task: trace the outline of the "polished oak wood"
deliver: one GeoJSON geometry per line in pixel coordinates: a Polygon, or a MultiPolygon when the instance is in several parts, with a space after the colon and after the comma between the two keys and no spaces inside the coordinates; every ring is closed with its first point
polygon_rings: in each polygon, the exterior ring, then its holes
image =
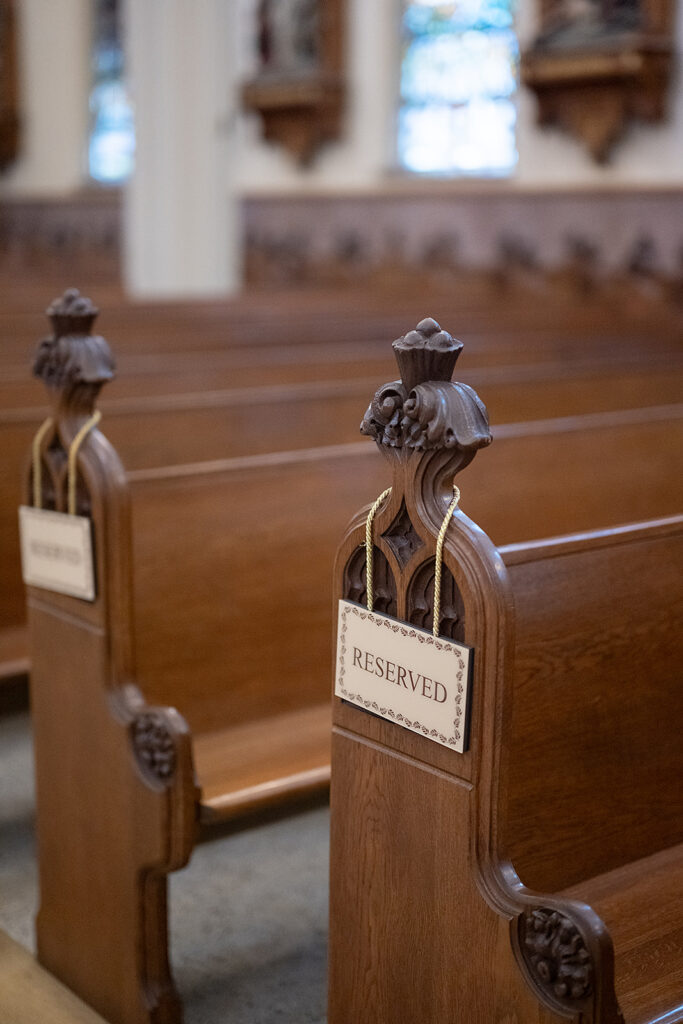
{"type": "MultiPolygon", "coordinates": [[[[29,621],[36,661],[33,676],[42,903],[38,923],[39,957],[113,1021],[177,1020],[180,1011],[167,964],[165,875],[188,859],[200,825],[245,819],[255,811],[324,791],[330,776],[327,681],[332,624],[328,598],[334,543],[354,507],[375,497],[387,481],[367,443],[275,452],[125,473],[102,433],[94,430],[84,443],[79,459],[79,508],[94,520],[99,594],[94,606],[34,589],[29,590],[29,621]],[[97,970],[87,969],[92,950],[97,950],[97,970]]],[[[502,540],[577,528],[596,520],[605,527],[638,510],[663,515],[677,498],[668,468],[681,443],[681,408],[666,406],[500,426],[490,459],[499,451],[497,488],[474,488],[462,499],[468,510],[477,505],[502,540]],[[627,452],[633,476],[624,480],[618,464],[627,452]],[[566,501],[565,480],[572,480],[572,501],[566,501]]],[[[57,427],[44,441],[42,460],[46,496],[59,508],[64,508],[64,452],[112,371],[106,342],[91,335],[65,303],[70,332],[45,349],[45,375],[52,393],[57,427]],[[57,358],[66,346],[68,374],[57,358]]],[[[503,1005],[535,1006],[520,985],[503,1005]]],[[[500,921],[492,914],[496,949],[503,940],[500,921]]]]}
{"type": "MultiPolygon", "coordinates": [[[[629,1024],[683,1020],[683,992],[680,973],[681,759],[680,629],[683,516],[577,534],[497,548],[473,521],[485,522],[469,503],[477,470],[516,530],[515,504],[497,490],[501,478],[490,463],[501,444],[496,441],[459,479],[465,512],[456,512],[445,536],[444,563],[449,576],[447,634],[474,647],[473,708],[469,749],[462,755],[334,698],[333,715],[329,1022],[424,1020],[429,1021],[560,1021],[629,1024]]],[[[397,386],[369,408],[365,423],[392,468],[393,491],[375,517],[374,542],[383,572],[380,596],[397,618],[412,622],[430,618],[435,541],[450,495],[450,481],[487,439],[483,423],[476,439],[458,437],[458,391],[426,375],[417,378],[419,398],[397,436],[388,422],[406,396],[397,386]],[[390,542],[399,521],[406,532],[406,514],[418,539],[400,560],[390,542]],[[421,410],[438,407],[452,413],[432,422],[421,410]]],[[[364,537],[367,505],[351,522],[337,554],[334,596],[366,600],[357,554],[364,537]]],[[[564,503],[591,515],[590,489],[577,493],[578,475],[565,463],[560,432],[547,432],[547,452],[565,474],[564,503]]],[[[611,472],[596,443],[594,479],[611,472]]]]}
{"type": "Polygon", "coordinates": [[[36,963],[35,958],[26,950],[0,930],[0,1020],[5,1024],[104,1024],[103,1019],[36,963]]]}

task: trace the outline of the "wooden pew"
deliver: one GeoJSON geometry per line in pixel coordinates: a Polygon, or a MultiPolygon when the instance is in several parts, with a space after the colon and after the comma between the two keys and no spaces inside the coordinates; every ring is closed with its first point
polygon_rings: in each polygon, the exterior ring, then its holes
{"type": "MultiPolygon", "coordinates": [[[[371,384],[365,376],[370,370],[385,373],[386,356],[356,364],[360,379],[305,381],[295,384],[229,389],[170,395],[160,394],[105,402],[103,408],[108,418],[108,431],[128,468],[134,469],[288,449],[306,445],[313,436],[317,444],[350,441],[371,384]]],[[[553,364],[477,368],[476,375],[488,385],[489,407],[495,421],[519,420],[675,401],[683,397],[683,379],[679,360],[668,358],[664,367],[657,361],[630,362],[622,352],[617,373],[612,355],[608,360],[574,360],[560,366],[553,364]]],[[[0,663],[10,675],[25,663],[20,646],[21,615],[13,596],[18,583],[14,537],[14,512],[17,496],[19,469],[37,421],[45,415],[42,408],[8,409],[0,413],[0,434],[6,469],[6,481],[0,492],[0,537],[6,541],[1,550],[9,577],[5,597],[6,609],[0,617],[0,663]]],[[[329,359],[317,368],[348,372],[348,360],[336,366],[329,359]]],[[[289,367],[303,376],[313,369],[307,361],[289,367]]],[[[269,348],[261,373],[266,379],[273,355],[269,348]]],[[[240,361],[230,370],[240,383],[240,361]]],[[[215,383],[213,367],[203,381],[215,383]]],[[[147,375],[143,379],[149,387],[154,381],[147,375]]],[[[249,370],[259,368],[252,358],[249,370]]]]}
{"type": "MultiPolygon", "coordinates": [[[[43,907],[37,924],[41,960],[114,1020],[147,1020],[151,1011],[142,994],[152,988],[170,1020],[178,1011],[166,960],[165,873],[182,865],[192,849],[196,826],[246,818],[251,812],[300,796],[324,792],[328,779],[329,706],[325,683],[332,627],[326,595],[335,539],[353,506],[378,492],[382,477],[366,444],[236,458],[217,463],[130,473],[130,496],[121,466],[104,438],[96,430],[89,434],[79,454],[81,508],[94,522],[99,596],[93,605],[32,587],[28,595],[34,657],[33,692],[43,907]],[[128,500],[132,501],[133,549],[129,540],[128,500]],[[114,812],[102,819],[103,793],[114,812]],[[101,967],[95,974],[88,966],[93,956],[101,967]],[[134,601],[129,577],[134,564],[134,601]]],[[[482,503],[503,535],[535,511],[538,528],[550,530],[592,514],[600,479],[603,487],[602,523],[617,521],[626,501],[633,509],[666,511],[672,501],[668,476],[649,451],[681,443],[681,417],[662,409],[611,413],[565,421],[510,426],[496,444],[516,461],[501,476],[501,492],[482,503]],[[543,513],[543,494],[553,483],[531,486],[539,466],[576,480],[575,505],[559,500],[543,513]],[[611,472],[581,480],[581,468],[598,447],[611,472]],[[627,450],[642,479],[624,482],[618,462],[627,450]],[[554,429],[552,459],[541,442],[554,429]]],[[[44,439],[43,472],[61,508],[65,481],[58,448],[68,448],[109,371],[103,350],[99,376],[89,385],[87,407],[77,378],[57,389],[59,440],[44,439]],[[74,413],[72,391],[82,398],[74,413]]]]}
{"type": "MultiPolygon", "coordinates": [[[[424,309],[424,293],[420,290],[412,298],[354,293],[353,303],[346,292],[329,297],[323,313],[311,293],[295,293],[284,297],[269,295],[267,304],[254,295],[240,302],[204,304],[118,304],[108,312],[110,336],[114,338],[122,361],[122,372],[151,365],[153,374],[159,371],[162,356],[167,370],[176,365],[184,373],[196,374],[204,368],[218,370],[233,352],[252,353],[263,350],[263,365],[286,360],[308,348],[308,359],[314,359],[313,352],[326,346],[332,350],[337,363],[350,351],[356,359],[372,352],[385,357],[384,338],[399,333],[407,319],[419,319],[424,309]]],[[[527,304],[516,322],[505,304],[488,303],[484,315],[469,316],[461,301],[455,303],[448,292],[433,301],[442,318],[457,319],[473,356],[475,351],[496,364],[509,363],[518,352],[523,361],[561,361],[590,357],[608,350],[623,359],[629,351],[680,355],[680,315],[656,308],[641,322],[615,309],[600,317],[576,302],[560,310],[539,310],[536,304],[527,304]],[[501,346],[509,355],[501,360],[501,346]]],[[[3,353],[3,373],[20,382],[25,376],[25,353],[43,326],[34,312],[19,319],[0,315],[0,343],[3,353]]]]}
{"type": "MultiPolygon", "coordinates": [[[[357,433],[357,424],[373,383],[364,376],[357,380],[330,380],[179,395],[115,400],[105,404],[107,432],[130,470],[306,447],[313,438],[318,445],[350,441],[357,433]]],[[[678,401],[683,397],[683,373],[680,362],[630,363],[619,373],[611,360],[556,364],[484,367],[465,375],[465,383],[475,374],[488,385],[489,408],[494,421],[520,420],[678,401]]],[[[23,410],[10,409],[0,412],[0,436],[7,473],[0,495],[0,554],[6,569],[6,585],[0,601],[0,677],[13,678],[27,669],[14,509],[18,501],[20,466],[43,410],[34,407],[23,410]]],[[[360,364],[359,371],[386,366],[385,355],[381,361],[360,364]]]]}
{"type": "MultiPolygon", "coordinates": [[[[374,1024],[515,1021],[540,1024],[569,1019],[578,1024],[673,1024],[683,1020],[683,777],[681,661],[683,516],[496,548],[472,519],[459,510],[443,519],[451,496],[450,481],[489,440],[484,420],[471,430],[471,410],[424,337],[421,350],[402,354],[421,399],[392,448],[386,443],[387,419],[375,407],[366,424],[392,468],[392,490],[372,523],[380,609],[405,622],[428,627],[433,613],[437,533],[446,521],[440,635],[472,647],[471,728],[464,752],[391,720],[395,686],[387,682],[386,707],[368,715],[355,697],[333,700],[329,1024],[366,1019],[374,1024]],[[429,407],[448,410],[428,436],[429,407]],[[413,536],[412,545],[398,550],[396,536],[413,536]]],[[[367,507],[353,518],[339,549],[335,569],[335,595],[366,605],[364,568],[367,507]]],[[[587,495],[566,463],[556,435],[546,439],[550,456],[566,469],[565,502],[586,512],[587,495]]],[[[513,512],[492,464],[497,444],[479,459],[479,478],[513,512]]],[[[474,466],[461,477],[469,513],[476,484],[474,466]]],[[[595,445],[595,479],[611,470],[595,445]]],[[[624,471],[630,473],[630,455],[624,450],[624,471]]],[[[624,514],[640,514],[625,502],[624,514]]]]}
{"type": "MultiPolygon", "coordinates": [[[[642,516],[673,513],[680,505],[678,481],[667,479],[666,459],[680,457],[683,406],[666,406],[500,426],[495,433],[500,442],[507,442],[519,454],[505,462],[501,445],[489,459],[501,459],[500,472],[516,503],[514,508],[493,510],[488,505],[488,488],[472,495],[478,515],[500,542],[520,534],[509,533],[509,522],[527,530],[535,522],[541,533],[589,527],[592,522],[618,523],[628,517],[628,506],[640,508],[642,516]],[[544,442],[546,433],[558,430],[564,435],[558,444],[570,468],[581,474],[582,509],[567,507],[561,484],[563,471],[544,442]],[[627,446],[633,449],[640,478],[624,481],[622,459],[627,446]],[[598,466],[591,462],[591,445],[599,438],[608,471],[598,480],[598,466]],[[522,492],[515,481],[526,479],[525,466],[535,467],[539,476],[522,492]],[[579,436],[574,449],[571,440],[576,430],[579,436]]],[[[352,509],[381,483],[381,475],[368,458],[366,446],[350,444],[132,471],[129,475],[132,485],[140,566],[151,560],[150,595],[155,595],[156,559],[165,564],[164,554],[146,555],[155,548],[155,534],[163,546],[168,542],[166,532],[156,529],[152,516],[165,516],[164,506],[172,501],[187,520],[185,537],[197,521],[199,539],[206,521],[217,516],[210,511],[213,492],[221,503],[223,534],[229,533],[228,508],[245,508],[245,522],[252,522],[255,495],[267,496],[254,481],[267,478],[274,492],[278,492],[280,476],[294,497],[319,485],[324,490],[319,496],[309,495],[310,502],[324,502],[331,472],[348,475],[350,491],[342,494],[337,523],[341,530],[352,509]],[[145,525],[138,531],[137,518],[145,525]]],[[[27,672],[28,663],[16,529],[16,506],[19,495],[9,491],[0,510],[0,550],[4,552],[5,585],[0,596],[0,653],[6,679],[27,672]]],[[[325,555],[331,557],[334,551],[332,525],[328,512],[325,555]]],[[[216,563],[209,562],[209,569],[197,568],[198,576],[217,572],[216,563]]],[[[138,599],[145,607],[155,599],[142,594],[138,599]]],[[[151,631],[151,648],[159,650],[155,631],[151,631]]],[[[230,547],[230,540],[223,536],[219,544],[230,547]]],[[[183,602],[178,610],[182,620],[183,602]]]]}
{"type": "Polygon", "coordinates": [[[0,1020],[5,1024],[65,1024],[104,1024],[104,1020],[38,964],[29,952],[0,930],[0,1020]]]}

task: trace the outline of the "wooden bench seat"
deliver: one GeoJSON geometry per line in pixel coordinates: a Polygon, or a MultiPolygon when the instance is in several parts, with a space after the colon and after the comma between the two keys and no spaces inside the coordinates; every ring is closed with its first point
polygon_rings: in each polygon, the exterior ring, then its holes
{"type": "Polygon", "coordinates": [[[615,987],[620,1008],[627,1024],[672,1024],[683,1019],[683,862],[683,843],[577,884],[563,891],[562,896],[588,903],[604,922],[612,938],[615,951],[615,987]]]}
{"type": "Polygon", "coordinates": [[[194,758],[201,789],[199,800],[200,821],[205,825],[231,820],[288,800],[307,797],[326,792],[329,786],[331,711],[329,703],[325,702],[272,716],[267,715],[226,729],[197,734],[194,745],[194,758]]]}
{"type": "MultiPolygon", "coordinates": [[[[683,1020],[681,853],[683,834],[682,662],[683,516],[495,547],[468,516],[457,511],[449,521],[443,555],[451,613],[440,622],[440,634],[474,648],[470,742],[462,754],[335,697],[333,706],[329,1024],[364,1018],[382,1024],[404,1019],[440,1024],[455,1019],[481,1024],[502,1020],[548,1024],[569,1019],[578,1024],[672,1024],[683,1020]]],[[[385,565],[382,594],[390,594],[389,615],[426,626],[433,606],[422,574],[416,600],[414,582],[428,564],[433,574],[436,539],[446,506],[442,481],[468,464],[474,444],[458,437],[459,425],[469,421],[452,386],[425,374],[417,384],[452,412],[425,450],[384,449],[381,416],[368,427],[393,464],[393,489],[373,521],[375,561],[385,565]],[[401,509],[424,544],[399,561],[387,540],[401,509]]],[[[357,560],[367,508],[353,518],[337,555],[335,594],[365,604],[357,560]]],[[[575,491],[577,480],[558,449],[554,455],[566,472],[565,499],[582,507],[591,495],[575,491]]],[[[611,469],[595,446],[595,480],[611,469]]],[[[473,484],[474,466],[462,478],[463,495],[473,484]]],[[[483,472],[496,446],[476,463],[483,472]]],[[[487,444],[482,424],[475,447],[487,444]]],[[[551,453],[560,433],[546,438],[551,453]]],[[[496,491],[500,479],[494,471],[489,486],[496,491]]],[[[630,472],[630,448],[621,454],[630,472]]],[[[419,408],[412,418],[424,429],[419,408]]]]}
{"type": "Polygon", "coordinates": [[[12,680],[26,675],[29,669],[28,644],[28,636],[26,624],[21,625],[9,626],[0,629],[0,680],[12,680]]]}

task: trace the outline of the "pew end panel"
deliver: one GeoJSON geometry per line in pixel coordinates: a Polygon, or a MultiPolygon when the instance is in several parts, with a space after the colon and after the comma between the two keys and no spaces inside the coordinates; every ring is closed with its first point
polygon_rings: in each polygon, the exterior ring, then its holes
{"type": "MultiPolygon", "coordinates": [[[[467,516],[456,510],[449,521],[444,549],[439,635],[468,644],[474,649],[470,746],[462,754],[334,697],[333,718],[329,1021],[337,1024],[349,1019],[442,1021],[446,1020],[552,1022],[571,1016],[566,1005],[539,1001],[517,967],[509,939],[509,925],[525,903],[508,882],[499,854],[500,807],[505,804],[506,752],[499,738],[511,715],[501,684],[512,660],[512,597],[503,562],[491,542],[467,516]]],[[[403,379],[379,390],[366,414],[362,431],[372,435],[392,467],[392,492],[377,511],[373,524],[374,594],[376,610],[426,629],[434,613],[436,541],[453,493],[452,480],[490,440],[486,410],[473,392],[449,381],[460,346],[427,320],[395,347],[403,379]]],[[[335,565],[335,593],[361,605],[367,603],[366,508],[353,519],[340,546],[335,565]]],[[[608,979],[612,968],[609,938],[587,906],[559,899],[562,911],[576,921],[608,979]]],[[[618,1021],[608,986],[581,999],[581,1021],[618,1021]]]]}
{"type": "MultiPolygon", "coordinates": [[[[32,651],[32,712],[35,753],[40,905],[36,923],[38,956],[41,963],[113,1024],[169,1024],[181,1018],[167,957],[166,874],[187,862],[195,828],[192,755],[187,727],[174,709],[148,707],[135,683],[130,598],[131,565],[129,496],[123,467],[106,439],[93,426],[83,439],[75,459],[75,512],[90,520],[95,553],[96,595],[92,602],[34,586],[27,587],[29,628],[32,651]]],[[[27,502],[62,512],[68,508],[69,475],[67,454],[84,424],[89,426],[98,392],[114,370],[107,343],[90,333],[96,310],[87,302],[68,292],[51,310],[55,335],[41,344],[35,369],[48,386],[54,410],[28,474],[27,502]]]]}
{"type": "MultiPolygon", "coordinates": [[[[609,883],[588,878],[573,887],[571,844],[558,851],[555,874],[529,871],[530,889],[519,879],[511,805],[519,801],[518,750],[524,747],[524,776],[540,790],[545,776],[543,727],[520,733],[512,698],[518,657],[523,668],[529,611],[517,597],[519,562],[536,572],[536,551],[555,545],[578,562],[572,584],[589,588],[620,612],[615,596],[644,574],[643,552],[633,542],[635,532],[647,546],[668,538],[662,571],[626,616],[605,626],[603,638],[584,654],[597,683],[611,644],[617,642],[617,673],[623,671],[629,624],[647,604],[656,650],[675,618],[680,586],[672,581],[680,534],[680,520],[616,529],[616,552],[609,549],[613,531],[505,549],[502,555],[462,512],[453,513],[446,532],[440,634],[474,647],[470,748],[462,755],[334,697],[333,722],[329,1021],[335,1024],[351,1019],[397,1020],[540,1021],[572,1020],[577,1024],[644,1024],[653,1020],[679,1021],[676,981],[652,983],[652,971],[623,967],[627,943],[636,944],[628,925],[629,887],[612,874],[608,879],[619,896],[604,895],[609,883]],[[595,556],[605,547],[609,566],[595,556]],[[583,578],[578,563],[588,558],[583,578]]],[[[486,442],[487,423],[479,421],[480,437],[467,451],[462,426],[478,419],[458,408],[457,386],[407,376],[379,391],[363,422],[392,466],[392,492],[376,512],[373,528],[376,610],[425,628],[433,615],[435,541],[451,495],[450,480],[486,442]],[[437,391],[439,400],[429,404],[429,391],[437,391]]],[[[365,508],[352,520],[338,552],[335,568],[335,596],[366,604],[365,508]]],[[[662,794],[660,834],[626,843],[621,862],[648,854],[665,858],[660,870],[674,886],[679,872],[677,854],[652,852],[677,840],[679,824],[662,794]]],[[[650,925],[643,958],[677,948],[680,910],[672,907],[659,928],[650,925]]],[[[571,673],[566,656],[545,664],[542,647],[532,668],[547,668],[571,710],[571,673]]],[[[558,837],[582,831],[582,803],[569,797],[554,825],[558,837]]],[[[658,671],[667,682],[671,714],[681,712],[671,673],[681,654],[667,652],[658,671]]],[[[552,614],[555,592],[529,586],[540,616],[552,614]]],[[[543,831],[525,828],[524,820],[516,824],[543,864],[543,831]]],[[[571,618],[571,587],[549,637],[561,644],[562,626],[571,618]]],[[[648,755],[647,768],[667,763],[671,783],[671,742],[648,755]]],[[[552,698],[535,689],[537,722],[552,716],[552,698]]],[[[588,738],[569,758],[585,757],[595,773],[595,753],[588,738]]],[[[558,744],[566,721],[552,724],[558,744]]],[[[593,854],[592,873],[601,866],[598,854],[593,854]]],[[[646,890],[647,873],[635,872],[646,890]]],[[[573,722],[572,739],[580,732],[580,722],[573,722]]]]}

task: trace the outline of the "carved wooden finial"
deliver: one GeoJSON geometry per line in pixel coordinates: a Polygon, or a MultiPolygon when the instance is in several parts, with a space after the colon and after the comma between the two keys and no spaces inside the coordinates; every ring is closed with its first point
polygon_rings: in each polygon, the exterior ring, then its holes
{"type": "Polygon", "coordinates": [[[458,357],[464,345],[442,329],[433,318],[424,318],[415,329],[393,343],[393,348],[405,388],[410,392],[416,385],[429,381],[450,381],[458,357]]]}
{"type": "Polygon", "coordinates": [[[92,328],[99,311],[94,304],[75,289],[68,289],[61,298],[55,300],[46,311],[53,328],[53,335],[42,340],[39,344],[33,367],[34,376],[41,378],[48,388],[73,397],[76,393],[86,404],[92,404],[102,385],[114,377],[115,363],[108,344],[103,337],[92,334],[92,328]]]}
{"type": "Polygon", "coordinates": [[[421,321],[415,329],[392,344],[403,380],[384,385],[377,391],[361,423],[361,432],[374,438],[378,445],[427,451],[448,448],[474,453],[491,442],[487,411],[475,391],[467,385],[451,381],[451,376],[463,344],[441,328],[435,320],[428,318],[421,321]]]}
{"type": "Polygon", "coordinates": [[[65,291],[63,295],[52,302],[46,311],[46,315],[50,318],[56,336],[71,334],[90,334],[99,310],[89,298],[81,295],[78,289],[70,288],[65,291]]]}

